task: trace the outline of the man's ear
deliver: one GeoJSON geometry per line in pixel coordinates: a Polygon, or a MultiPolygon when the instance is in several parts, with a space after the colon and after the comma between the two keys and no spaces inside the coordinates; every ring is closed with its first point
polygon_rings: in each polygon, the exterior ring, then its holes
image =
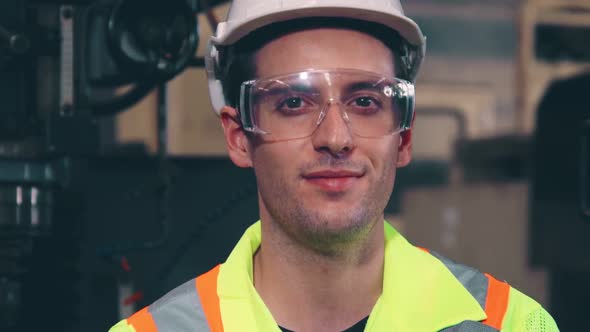
{"type": "Polygon", "coordinates": [[[410,128],[400,134],[400,143],[398,149],[397,168],[406,166],[410,163],[412,155],[412,134],[414,125],[415,113],[412,120],[412,124],[410,128]]]}
{"type": "Polygon", "coordinates": [[[242,128],[237,111],[233,107],[226,106],[222,108],[220,115],[226,143],[227,150],[230,158],[236,166],[245,168],[252,167],[252,161],[250,151],[251,147],[248,138],[242,128]]]}
{"type": "Polygon", "coordinates": [[[400,134],[400,143],[398,149],[397,168],[406,166],[410,163],[411,159],[412,151],[412,129],[409,129],[400,134]]]}

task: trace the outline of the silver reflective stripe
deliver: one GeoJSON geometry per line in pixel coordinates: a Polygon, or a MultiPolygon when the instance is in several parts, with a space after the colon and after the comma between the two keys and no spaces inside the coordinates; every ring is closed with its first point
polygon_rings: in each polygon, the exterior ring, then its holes
{"type": "MultiPolygon", "coordinates": [[[[442,262],[449,270],[453,274],[478,302],[485,312],[485,306],[489,282],[487,277],[482,273],[475,269],[455,262],[433,251],[430,251],[431,254],[442,262]]],[[[499,332],[494,328],[480,322],[470,321],[465,321],[457,325],[442,330],[439,332],[499,332]]]]}
{"type": "Polygon", "coordinates": [[[431,251],[430,253],[442,262],[461,283],[478,302],[485,312],[485,305],[487,296],[488,284],[488,278],[482,273],[475,269],[455,262],[447,258],[442,256],[435,252],[431,251]]]}
{"type": "Polygon", "coordinates": [[[194,278],[171,291],[148,307],[148,311],[151,313],[159,332],[210,332],[210,330],[197,292],[195,280],[194,278]]]}
{"type": "Polygon", "coordinates": [[[465,321],[457,325],[444,329],[438,332],[500,332],[492,327],[486,325],[479,322],[471,321],[465,321]]]}

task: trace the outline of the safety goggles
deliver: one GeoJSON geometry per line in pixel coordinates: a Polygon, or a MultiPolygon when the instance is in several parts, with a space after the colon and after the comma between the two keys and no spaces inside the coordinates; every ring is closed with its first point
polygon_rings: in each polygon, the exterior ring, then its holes
{"type": "Polygon", "coordinates": [[[414,84],[398,78],[382,76],[374,73],[357,70],[339,70],[312,70],[244,82],[241,86],[239,111],[243,128],[247,131],[265,136],[273,140],[284,140],[308,137],[318,128],[329,111],[339,111],[344,121],[353,134],[360,136],[374,138],[395,134],[410,128],[414,110],[414,84]]]}

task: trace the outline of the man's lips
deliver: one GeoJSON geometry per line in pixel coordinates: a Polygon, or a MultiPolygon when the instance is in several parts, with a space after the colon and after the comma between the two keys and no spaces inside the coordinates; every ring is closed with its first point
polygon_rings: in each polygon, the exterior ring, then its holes
{"type": "Polygon", "coordinates": [[[320,170],[306,173],[302,176],[307,181],[325,191],[332,192],[342,192],[349,188],[360,178],[365,174],[363,172],[351,170],[320,170]]]}

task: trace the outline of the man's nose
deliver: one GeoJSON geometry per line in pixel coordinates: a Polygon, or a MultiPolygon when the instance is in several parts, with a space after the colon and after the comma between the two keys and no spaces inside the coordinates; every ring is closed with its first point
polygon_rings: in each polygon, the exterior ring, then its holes
{"type": "Polygon", "coordinates": [[[351,152],[354,148],[353,137],[346,113],[342,109],[340,104],[335,102],[329,101],[324,108],[318,120],[319,123],[312,136],[312,142],[316,151],[325,151],[335,156],[342,156],[351,152]]]}

